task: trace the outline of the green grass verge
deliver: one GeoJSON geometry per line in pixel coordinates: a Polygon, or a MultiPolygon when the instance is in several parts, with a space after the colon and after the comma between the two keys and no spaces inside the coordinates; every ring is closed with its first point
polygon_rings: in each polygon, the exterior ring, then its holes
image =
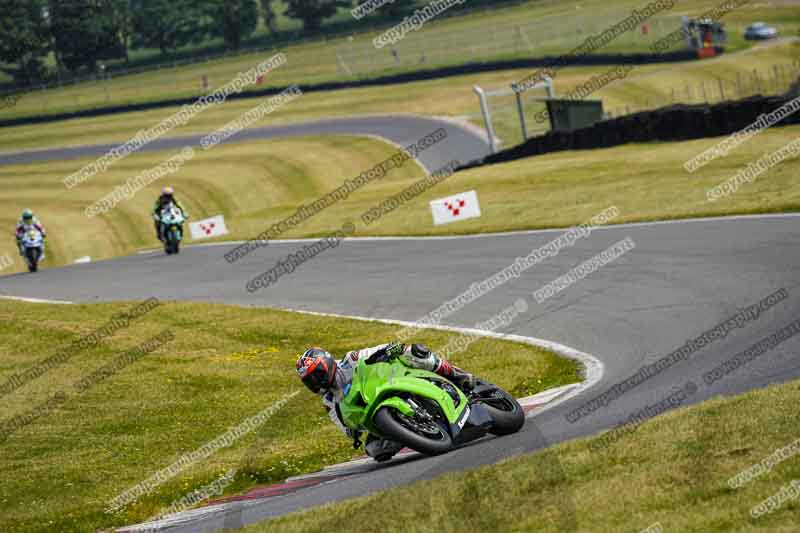
{"type": "Polygon", "coordinates": [[[350,531],[355,523],[362,532],[452,532],[469,530],[559,532],[574,518],[575,532],[585,533],[626,532],[637,533],[658,522],[664,530],[691,533],[765,532],[784,533],[796,532],[800,500],[790,501],[774,512],[758,519],[751,518],[749,510],[795,479],[800,479],[800,462],[795,457],[773,468],[771,472],[736,490],[729,488],[726,480],[797,439],[796,407],[800,397],[800,382],[796,381],[729,398],[718,399],[675,411],[642,424],[634,433],[606,450],[593,451],[588,447],[597,437],[559,445],[549,450],[466,472],[461,472],[348,501],[345,505],[338,503],[246,527],[243,532],[325,532],[350,531]],[[572,515],[569,504],[578,510],[572,515]]]}
{"type": "MultiPolygon", "coordinates": [[[[13,417],[29,412],[62,389],[68,397],[60,406],[10,435],[0,446],[0,501],[3,507],[0,530],[19,532],[83,532],[147,519],[191,491],[208,484],[230,468],[239,470],[227,493],[240,491],[259,483],[269,483],[349,459],[356,453],[325,415],[318,398],[303,389],[293,372],[297,353],[309,345],[320,345],[341,356],[348,350],[391,340],[399,328],[383,324],[310,316],[281,311],[206,304],[165,303],[94,346],[78,351],[67,362],[3,397],[0,412],[3,427],[13,417]],[[122,512],[110,516],[103,511],[109,500],[281,399],[288,391],[303,390],[261,427],[179,474],[122,512]],[[72,385],[163,330],[172,331],[175,339],[79,395],[72,385]]],[[[133,303],[63,306],[0,301],[0,385],[14,374],[24,371],[109,321],[113,314],[132,308],[133,303]]],[[[539,349],[498,340],[479,340],[453,361],[521,396],[579,380],[576,364],[539,349]]],[[[422,330],[417,340],[438,349],[453,335],[422,330]]]]}
{"type": "MultiPolygon", "coordinates": [[[[396,44],[397,56],[392,55],[388,48],[374,50],[372,40],[379,32],[359,34],[351,41],[344,37],[291,46],[285,49],[290,63],[268,75],[267,83],[272,86],[368,77],[465,63],[474,60],[526,58],[567,53],[583,41],[588,35],[601,32],[629,16],[632,9],[645,7],[649,2],[642,0],[586,0],[579,5],[553,0],[527,2],[518,6],[497,8],[462,16],[436,19],[396,44]],[[475,40],[476,31],[486,38],[475,40]]],[[[264,60],[271,53],[266,51],[221,59],[205,63],[126,76],[103,82],[87,83],[25,95],[14,108],[0,111],[0,118],[6,117],[38,115],[169,98],[200,96],[202,75],[206,75],[212,87],[220,86],[264,60]]],[[[636,30],[625,33],[597,53],[646,52],[651,41],[679,28],[681,15],[697,16],[722,0],[677,0],[674,9],[656,15],[651,23],[653,29],[647,36],[636,30]]],[[[737,50],[749,46],[741,38],[745,25],[756,20],[763,20],[777,26],[783,35],[796,35],[800,22],[796,7],[792,3],[752,3],[734,11],[724,18],[731,36],[730,49],[737,50]]]]}
{"type": "MultiPolygon", "coordinates": [[[[751,213],[787,212],[800,210],[800,159],[789,159],[721,201],[706,202],[706,190],[730,178],[746,165],[800,137],[800,126],[771,128],[691,175],[683,169],[684,162],[722,140],[708,139],[675,143],[653,143],[575,152],[563,152],[459,172],[367,227],[359,215],[422,178],[422,169],[411,163],[366,186],[281,236],[286,238],[321,236],[353,219],[357,236],[466,234],[570,226],[586,220],[611,205],[618,206],[621,213],[614,223],[751,213]],[[443,226],[433,226],[428,203],[431,199],[476,189],[482,208],[482,217],[443,226]]],[[[161,186],[174,184],[194,219],[224,213],[232,239],[250,238],[294,212],[299,204],[307,204],[391,155],[395,148],[367,138],[331,137],[227,144],[199,154],[176,174],[161,179],[105,215],[88,220],[83,209],[131,176],[163,161],[170,153],[135,154],[72,190],[64,190],[60,179],[80,167],[82,162],[56,162],[0,168],[0,179],[5,186],[0,193],[0,225],[11,227],[22,207],[32,207],[50,228],[50,257],[44,267],[67,263],[87,254],[95,260],[157,246],[148,212],[161,186]]],[[[0,244],[0,252],[17,258],[12,237],[0,244]]],[[[16,266],[2,271],[8,273],[23,268],[18,258],[16,266]]]]}

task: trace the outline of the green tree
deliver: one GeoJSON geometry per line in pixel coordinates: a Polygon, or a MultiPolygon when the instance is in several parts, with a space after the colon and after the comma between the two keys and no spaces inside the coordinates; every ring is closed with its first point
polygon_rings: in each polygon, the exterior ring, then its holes
{"type": "Polygon", "coordinates": [[[133,46],[139,48],[158,48],[163,56],[186,44],[201,42],[206,36],[208,32],[208,25],[202,3],[192,0],[139,0],[133,6],[133,46]]]}
{"type": "Polygon", "coordinates": [[[286,12],[289,17],[302,20],[304,29],[308,31],[317,31],[321,26],[323,20],[330,17],[335,14],[338,8],[343,7],[352,7],[352,1],[348,0],[286,0],[288,7],[286,12]]]}
{"type": "Polygon", "coordinates": [[[262,15],[266,26],[271,34],[275,35],[277,31],[276,23],[278,14],[273,4],[272,0],[260,0],[262,15]]]}
{"type": "Polygon", "coordinates": [[[122,41],[120,23],[117,11],[121,4],[115,0],[71,0],[67,2],[56,0],[50,0],[49,15],[54,43],[60,64],[73,71],[85,66],[91,70],[96,72],[98,61],[108,59],[125,57],[125,49],[122,41]]]}
{"type": "Polygon", "coordinates": [[[416,0],[394,0],[394,2],[381,7],[376,13],[384,14],[388,18],[399,18],[412,12],[417,2],[416,0]]]}
{"type": "Polygon", "coordinates": [[[130,46],[133,33],[133,21],[132,12],[130,8],[134,0],[111,0],[112,4],[111,24],[118,32],[126,62],[128,61],[128,50],[130,46]]]}
{"type": "Polygon", "coordinates": [[[20,84],[28,84],[39,80],[44,72],[42,59],[50,50],[50,37],[45,0],[0,0],[0,60],[6,63],[17,65],[16,69],[2,68],[5,72],[13,76],[16,82],[20,84]]]}
{"type": "Polygon", "coordinates": [[[258,17],[258,7],[255,0],[218,0],[210,3],[210,13],[212,34],[223,38],[227,47],[234,49],[239,49],[243,39],[251,35],[256,29],[258,17]]]}

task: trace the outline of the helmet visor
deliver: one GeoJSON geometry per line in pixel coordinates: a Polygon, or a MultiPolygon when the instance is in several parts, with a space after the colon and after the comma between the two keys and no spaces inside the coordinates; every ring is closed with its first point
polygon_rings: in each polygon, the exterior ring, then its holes
{"type": "Polygon", "coordinates": [[[313,366],[305,368],[301,371],[301,380],[308,389],[315,393],[319,393],[330,388],[332,379],[336,368],[330,368],[328,363],[322,360],[316,362],[313,366]]]}
{"type": "Polygon", "coordinates": [[[317,394],[321,392],[326,381],[325,374],[326,374],[322,368],[319,367],[313,371],[308,373],[303,377],[301,379],[305,386],[314,393],[317,394]]]}

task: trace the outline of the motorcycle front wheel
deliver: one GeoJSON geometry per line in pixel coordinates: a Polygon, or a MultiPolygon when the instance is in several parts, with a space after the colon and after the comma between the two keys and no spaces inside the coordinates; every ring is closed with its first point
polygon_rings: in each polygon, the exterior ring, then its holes
{"type": "Polygon", "coordinates": [[[373,419],[374,423],[385,437],[398,442],[414,450],[427,455],[438,455],[450,451],[453,446],[452,440],[448,432],[438,423],[434,420],[427,420],[416,417],[409,417],[390,407],[383,407],[377,411],[373,419]]]}
{"type": "Polygon", "coordinates": [[[167,254],[179,254],[180,240],[178,231],[176,228],[172,228],[168,233],[167,242],[167,254]]]}

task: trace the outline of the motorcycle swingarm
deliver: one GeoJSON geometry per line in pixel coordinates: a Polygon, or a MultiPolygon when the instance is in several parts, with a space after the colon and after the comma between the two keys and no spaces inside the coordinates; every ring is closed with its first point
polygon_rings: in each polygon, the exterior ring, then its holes
{"type": "Polygon", "coordinates": [[[479,403],[471,403],[461,416],[455,423],[451,425],[451,432],[454,444],[460,444],[477,439],[487,434],[493,423],[493,419],[484,406],[479,403]]]}

